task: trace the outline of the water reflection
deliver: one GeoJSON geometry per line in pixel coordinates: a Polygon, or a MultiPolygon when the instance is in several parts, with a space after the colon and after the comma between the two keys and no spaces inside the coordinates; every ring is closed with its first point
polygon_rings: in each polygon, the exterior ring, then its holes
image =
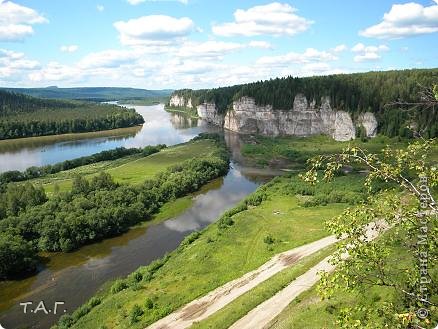
{"type": "Polygon", "coordinates": [[[81,261],[77,264],[72,264],[67,261],[64,267],[59,265],[63,255],[56,255],[60,258],[53,263],[49,262],[46,268],[35,276],[29,279],[29,284],[21,284],[21,291],[16,291],[17,283],[0,283],[1,300],[10,299],[13,307],[0,318],[0,322],[7,328],[12,327],[29,326],[33,328],[48,328],[60,315],[30,314],[23,316],[22,309],[19,305],[19,301],[35,301],[43,300],[51,306],[56,301],[64,301],[67,309],[73,310],[89,298],[104,282],[127,274],[176,248],[185,236],[189,233],[203,228],[214,221],[222,212],[238,203],[245,196],[254,191],[258,184],[239,174],[238,169],[232,168],[224,178],[211,183],[204,192],[196,196],[192,207],[179,216],[148,228],[140,228],[132,230],[123,236],[85,247],[87,254],[82,249],[73,253],[65,255],[66,258],[75,259],[75,254],[79,254],[79,261],[82,257],[87,256],[85,261],[81,261]],[[125,242],[120,245],[120,238],[125,242]]]}
{"type": "Polygon", "coordinates": [[[140,147],[148,145],[164,144],[172,145],[185,142],[202,132],[214,130],[214,128],[201,124],[196,119],[188,118],[181,114],[165,112],[163,104],[149,106],[132,106],[146,119],[142,127],[134,127],[101,132],[55,136],[50,136],[0,141],[0,172],[11,170],[23,170],[31,166],[40,166],[88,155],[117,147],[140,147]]]}
{"type": "MultiPolygon", "coordinates": [[[[24,315],[19,303],[26,301],[38,302],[42,300],[50,306],[56,301],[65,301],[68,310],[73,310],[93,295],[101,285],[109,280],[125,275],[175,249],[186,235],[195,230],[200,230],[218,218],[221,213],[237,204],[241,199],[256,189],[259,183],[271,176],[280,173],[246,167],[240,151],[242,142],[239,136],[230,132],[224,132],[227,145],[231,151],[233,161],[232,167],[227,175],[208,184],[196,194],[193,205],[185,212],[177,217],[149,227],[135,228],[120,236],[87,246],[69,254],[61,253],[47,255],[45,268],[36,275],[20,281],[0,282],[0,310],[4,311],[0,317],[0,323],[7,328],[27,327],[32,328],[47,328],[56,321],[59,315],[31,314],[24,315]]],[[[203,121],[188,118],[176,113],[167,113],[160,104],[155,106],[135,106],[136,110],[144,116],[145,124],[138,131],[102,136],[93,134],[84,139],[72,138],[68,140],[59,140],[57,136],[37,138],[29,142],[18,140],[9,145],[15,145],[12,150],[5,152],[0,142],[0,170],[23,169],[33,165],[44,165],[94,153],[119,146],[132,147],[163,143],[170,145],[187,141],[201,132],[217,132],[222,130],[210,126],[203,121]]]]}

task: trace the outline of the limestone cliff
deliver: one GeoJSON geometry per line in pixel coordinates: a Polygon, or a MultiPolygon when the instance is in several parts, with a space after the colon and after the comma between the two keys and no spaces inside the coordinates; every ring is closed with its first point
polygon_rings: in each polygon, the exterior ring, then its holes
{"type": "Polygon", "coordinates": [[[306,136],[318,134],[326,134],[332,136],[334,139],[342,141],[350,140],[355,138],[355,127],[349,113],[342,111],[335,111],[331,108],[329,99],[326,97],[321,98],[321,105],[318,109],[314,107],[316,103],[314,99],[310,104],[304,95],[298,93],[294,100],[292,110],[274,110],[270,105],[262,106],[256,105],[254,98],[242,97],[240,100],[233,102],[233,110],[228,112],[225,117],[224,128],[241,133],[254,134],[258,133],[272,136],[283,135],[306,136]]]}
{"type": "MultiPolygon", "coordinates": [[[[315,100],[308,101],[304,94],[297,94],[294,99],[292,109],[276,110],[270,105],[258,106],[252,97],[243,97],[233,102],[232,107],[225,115],[220,113],[215,103],[203,103],[196,107],[198,116],[206,122],[243,134],[259,134],[271,136],[285,135],[302,136],[307,136],[319,134],[326,134],[339,141],[347,141],[355,138],[356,132],[356,126],[360,125],[364,127],[368,137],[375,137],[377,130],[377,121],[373,113],[367,112],[360,115],[354,123],[350,114],[344,111],[339,111],[332,109],[329,97],[322,97],[318,108],[315,100]]],[[[193,109],[191,97],[187,99],[176,94],[170,98],[170,106],[189,107],[193,109]]]]}
{"type": "Polygon", "coordinates": [[[197,113],[199,117],[199,118],[203,119],[208,122],[219,126],[223,126],[224,122],[224,115],[220,114],[216,107],[217,106],[213,103],[204,103],[197,106],[197,113]]]}
{"type": "Polygon", "coordinates": [[[357,123],[365,128],[366,136],[369,137],[375,137],[377,133],[377,129],[378,125],[377,121],[373,113],[369,112],[365,112],[365,113],[360,114],[357,120],[357,123]]]}
{"type": "Polygon", "coordinates": [[[182,96],[180,96],[176,94],[175,94],[173,95],[172,95],[169,101],[169,105],[171,106],[180,107],[187,107],[192,108],[192,102],[191,98],[189,98],[187,99],[182,96]]]}

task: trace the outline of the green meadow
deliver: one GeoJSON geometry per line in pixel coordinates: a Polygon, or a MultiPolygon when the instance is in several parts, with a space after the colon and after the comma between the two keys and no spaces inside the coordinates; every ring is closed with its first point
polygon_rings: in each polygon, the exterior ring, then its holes
{"type": "Polygon", "coordinates": [[[70,189],[72,185],[73,178],[77,175],[88,178],[90,178],[102,171],[109,173],[116,182],[124,184],[138,184],[162,171],[171,166],[181,163],[186,160],[193,158],[207,156],[213,153],[216,149],[214,142],[210,140],[204,139],[181,144],[164,149],[157,153],[145,157],[139,154],[133,155],[110,161],[105,161],[83,166],[32,180],[30,182],[38,186],[42,186],[49,196],[54,193],[55,189],[59,189],[59,191],[66,191],[70,189]]]}

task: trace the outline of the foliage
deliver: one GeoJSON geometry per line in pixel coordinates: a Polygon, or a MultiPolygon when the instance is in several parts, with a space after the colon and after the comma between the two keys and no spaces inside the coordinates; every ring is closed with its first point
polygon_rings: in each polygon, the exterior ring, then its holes
{"type": "Polygon", "coordinates": [[[128,127],[140,124],[144,122],[143,117],[134,110],[121,107],[116,105],[56,100],[40,99],[20,94],[15,94],[0,90],[0,140],[5,139],[48,135],[70,133],[85,132],[128,127]]]}
{"type": "Polygon", "coordinates": [[[389,303],[381,312],[380,319],[385,319],[383,325],[373,315],[373,309],[360,304],[363,319],[352,317],[352,309],[345,310],[338,320],[338,328],[350,328],[357,322],[362,328],[379,328],[386,325],[392,328],[411,327],[430,327],[431,314],[436,307],[438,293],[437,274],[434,270],[438,257],[438,241],[432,238],[438,233],[437,210],[433,194],[438,184],[438,172],[435,165],[428,162],[428,157],[436,141],[421,139],[411,143],[406,149],[400,149],[388,147],[380,154],[368,153],[358,147],[348,147],[340,154],[314,157],[310,162],[310,170],[302,177],[307,181],[314,183],[318,181],[319,170],[323,169],[324,180],[331,180],[342,165],[358,163],[365,165],[370,169],[364,184],[370,192],[377,181],[393,182],[401,188],[402,192],[387,191],[370,197],[367,203],[347,210],[341,215],[326,222],[329,229],[335,236],[347,238],[338,247],[332,262],[338,266],[338,270],[331,276],[323,274],[320,286],[320,292],[323,297],[330,297],[338,290],[357,291],[377,286],[391,289],[400,303],[389,303]],[[375,229],[383,236],[375,240],[364,239],[366,225],[372,221],[377,222],[375,229]],[[394,251],[403,249],[403,253],[394,251]],[[347,252],[349,257],[344,257],[347,252]]]}
{"type": "Polygon", "coordinates": [[[139,317],[141,317],[144,313],[144,312],[141,307],[137,304],[135,304],[131,310],[130,314],[130,318],[131,324],[133,324],[139,321],[139,317]]]}
{"type": "Polygon", "coordinates": [[[320,105],[322,97],[329,96],[332,109],[345,110],[356,115],[368,111],[375,113],[379,123],[378,132],[393,137],[399,134],[400,129],[415,121],[425,137],[429,138],[438,137],[438,121],[437,112],[426,107],[418,107],[412,118],[398,108],[388,108],[384,106],[395,99],[403,99],[408,102],[415,102],[417,93],[421,89],[421,85],[432,85],[437,83],[438,75],[438,69],[414,69],[408,70],[373,72],[310,77],[302,78],[294,77],[278,78],[246,84],[213,89],[195,90],[186,89],[175,91],[173,94],[192,99],[192,105],[195,106],[204,102],[214,102],[220,113],[224,113],[232,106],[232,102],[244,96],[253,97],[258,105],[272,105],[275,110],[292,110],[295,96],[299,93],[304,94],[309,101],[315,100],[316,106],[320,105]]]}
{"type": "Polygon", "coordinates": [[[23,274],[34,270],[37,262],[37,256],[36,252],[32,246],[20,236],[6,233],[0,233],[0,279],[4,279],[13,277],[17,275],[23,274]]]}

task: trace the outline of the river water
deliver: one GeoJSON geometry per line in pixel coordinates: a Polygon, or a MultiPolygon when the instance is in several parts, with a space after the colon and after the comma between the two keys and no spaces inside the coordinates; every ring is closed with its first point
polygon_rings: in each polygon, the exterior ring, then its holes
{"type": "MultiPolygon", "coordinates": [[[[82,304],[96,292],[106,281],[121,277],[175,249],[186,235],[203,228],[216,220],[221,213],[237,204],[244,197],[255,190],[259,184],[278,172],[269,172],[258,171],[244,166],[240,152],[241,141],[239,136],[224,131],[226,141],[232,155],[231,169],[225,177],[212,181],[195,194],[192,206],[179,216],[154,225],[132,229],[123,235],[84,247],[72,253],[56,253],[47,255],[47,261],[36,275],[21,280],[0,282],[0,323],[5,329],[16,328],[49,328],[63,314],[62,310],[71,311],[82,304]],[[31,313],[42,300],[47,309],[54,310],[54,302],[65,302],[56,314],[39,311],[31,313]],[[33,302],[25,314],[22,302],[33,302]]],[[[153,106],[133,106],[145,119],[144,126],[106,132],[44,137],[10,141],[0,143],[0,171],[13,170],[22,170],[30,166],[39,166],[87,155],[121,146],[128,147],[139,147],[147,145],[163,144],[172,145],[187,141],[201,132],[211,132],[219,130],[199,120],[187,118],[181,115],[164,111],[163,104],[153,106]]]]}

